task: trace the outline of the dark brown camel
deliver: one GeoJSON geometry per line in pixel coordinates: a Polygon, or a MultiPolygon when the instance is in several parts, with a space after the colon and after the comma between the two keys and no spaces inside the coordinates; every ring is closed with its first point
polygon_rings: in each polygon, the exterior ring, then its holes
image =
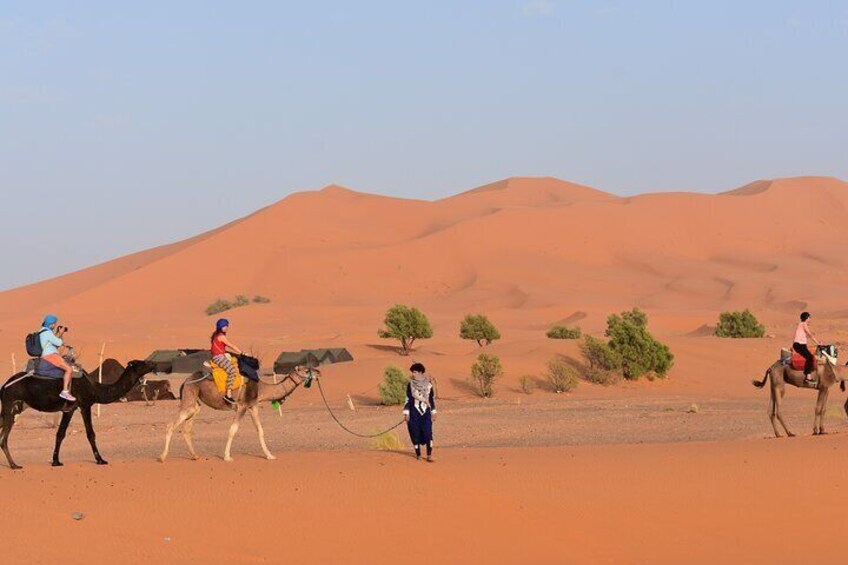
{"type": "MultiPolygon", "coordinates": [[[[796,436],[788,428],[783,419],[781,410],[782,402],[787,384],[800,388],[814,389],[818,391],[814,420],[813,435],[819,435],[826,434],[823,423],[826,410],[829,389],[838,382],[842,383],[845,379],[844,368],[837,364],[834,350],[832,356],[825,353],[820,345],[816,352],[818,360],[817,376],[815,384],[806,383],[803,371],[794,370],[790,365],[786,365],[781,361],[777,361],[767,369],[761,381],[753,380],[752,384],[758,388],[763,388],[768,380],[770,383],[770,391],[769,416],[776,437],[781,437],[777,424],[780,423],[788,437],[796,436]]],[[[846,403],[846,412],[848,412],[848,403],[846,403]]]]}
{"type": "Polygon", "coordinates": [[[61,445],[74,412],[79,408],[85,426],[87,437],[98,465],[104,465],[108,462],[102,458],[96,445],[95,434],[92,423],[91,409],[94,404],[109,404],[117,401],[140,382],[154,369],[153,364],[145,361],[131,361],[121,375],[113,384],[101,385],[91,381],[86,375],[73,379],[72,390],[78,401],[71,405],[59,398],[63,380],[30,376],[22,378],[26,373],[19,373],[10,378],[0,390],[0,420],[2,427],[0,434],[0,445],[11,469],[20,469],[11,456],[8,446],[8,439],[17,414],[23,411],[25,406],[41,412],[63,412],[61,422],[57,431],[52,466],[62,466],[59,457],[61,445]]]}
{"type": "MultiPolygon", "coordinates": [[[[192,459],[198,459],[192,440],[193,419],[199,412],[202,404],[219,411],[234,411],[234,416],[229,432],[224,453],[224,461],[232,461],[231,452],[232,443],[244,414],[249,413],[258,434],[261,447],[266,458],[270,460],[277,459],[267,447],[259,415],[259,404],[263,402],[283,401],[302,384],[309,381],[320,373],[316,370],[296,367],[294,371],[285,376],[275,377],[276,382],[247,380],[237,395],[238,401],[237,408],[226,402],[212,378],[205,378],[202,372],[195,373],[185,380],[180,389],[180,407],[178,417],[167,428],[164,448],[159,458],[160,462],[166,462],[173,433],[184,423],[183,436],[192,459]]],[[[239,366],[242,371],[245,360],[255,363],[254,369],[258,371],[258,361],[248,356],[239,356],[239,366]]]]}

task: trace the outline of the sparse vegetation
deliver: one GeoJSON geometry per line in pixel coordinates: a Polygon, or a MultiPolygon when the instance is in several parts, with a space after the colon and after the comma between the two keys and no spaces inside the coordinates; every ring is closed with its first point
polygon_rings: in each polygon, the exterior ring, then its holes
{"type": "Polygon", "coordinates": [[[383,381],[378,386],[382,404],[385,405],[399,405],[404,403],[406,399],[406,391],[408,378],[400,368],[391,365],[385,368],[383,381]]]}
{"type": "Polygon", "coordinates": [[[715,335],[724,338],[762,338],[765,334],[765,328],[748,308],[743,311],[723,312],[720,315],[719,322],[715,330],[715,335]]]}
{"type": "Polygon", "coordinates": [[[530,394],[536,389],[536,384],[532,376],[528,375],[524,375],[520,377],[519,382],[521,390],[526,394],[530,394]]]}
{"type": "Polygon", "coordinates": [[[649,372],[654,372],[658,378],[664,377],[673,364],[674,357],[667,346],[654,338],[647,330],[647,316],[635,307],[631,311],[610,315],[607,321],[608,326],[605,334],[609,339],[609,347],[620,357],[623,377],[634,380],[649,372]]]}
{"type": "Polygon", "coordinates": [[[618,383],[621,378],[620,372],[616,370],[607,370],[589,367],[583,374],[583,379],[590,383],[597,384],[604,386],[610,386],[618,383]]]}
{"type": "Polygon", "coordinates": [[[582,334],[581,328],[570,328],[566,326],[555,326],[547,331],[546,336],[551,339],[579,339],[582,334]]]}
{"type": "Polygon", "coordinates": [[[555,392],[559,393],[564,392],[569,392],[577,387],[579,380],[578,371],[562,357],[556,357],[548,362],[546,375],[555,392]]]}
{"type": "Polygon", "coordinates": [[[405,445],[396,432],[393,431],[387,432],[372,438],[371,442],[374,449],[382,451],[400,451],[404,449],[405,445]]]}
{"type": "Polygon", "coordinates": [[[495,380],[502,375],[503,370],[498,356],[482,353],[478,357],[471,369],[472,380],[475,384],[480,395],[485,398],[491,397],[493,393],[493,385],[495,380]]]}
{"type": "Polygon", "coordinates": [[[262,304],[270,303],[271,299],[264,296],[259,295],[255,295],[257,296],[254,296],[252,301],[253,303],[262,304]]]}
{"type": "Polygon", "coordinates": [[[386,328],[378,330],[379,337],[385,339],[396,339],[400,341],[404,355],[408,355],[414,342],[419,339],[426,339],[432,337],[432,329],[426,316],[416,308],[403,305],[395,305],[386,312],[384,322],[386,328]]]}
{"type": "MultiPolygon", "coordinates": [[[[219,298],[205,309],[206,315],[212,315],[221,313],[225,311],[244,306],[249,305],[250,301],[246,295],[238,295],[232,300],[219,298]]],[[[258,303],[263,301],[270,302],[270,299],[257,296],[253,301],[258,303]],[[260,298],[263,300],[257,300],[256,298],[260,298]]]]}
{"type": "Polygon", "coordinates": [[[461,323],[460,330],[460,338],[468,340],[473,340],[477,342],[478,346],[488,345],[501,338],[500,333],[491,321],[484,315],[472,315],[468,314],[461,323]]]}

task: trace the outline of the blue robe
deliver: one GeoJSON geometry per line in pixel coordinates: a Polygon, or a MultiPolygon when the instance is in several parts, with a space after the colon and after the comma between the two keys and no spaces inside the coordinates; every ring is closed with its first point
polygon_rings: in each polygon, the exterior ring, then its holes
{"type": "Polygon", "coordinates": [[[429,404],[415,400],[412,393],[412,384],[407,384],[407,399],[403,409],[404,415],[409,415],[409,420],[407,424],[408,431],[413,445],[424,445],[432,441],[433,437],[432,426],[432,414],[436,411],[434,393],[434,388],[431,387],[429,395],[429,404]]]}

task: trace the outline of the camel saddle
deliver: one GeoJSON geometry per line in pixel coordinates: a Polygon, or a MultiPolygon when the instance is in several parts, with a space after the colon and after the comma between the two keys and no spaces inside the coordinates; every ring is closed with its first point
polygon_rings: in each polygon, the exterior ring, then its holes
{"type": "MultiPolygon", "coordinates": [[[[26,372],[31,374],[37,377],[53,379],[62,379],[64,376],[64,370],[54,365],[45,359],[37,358],[30,358],[27,363],[26,372]]],[[[72,379],[82,378],[84,374],[80,367],[71,362],[72,370],[72,379]]]]}
{"type": "MultiPolygon", "coordinates": [[[[223,394],[226,390],[226,385],[229,375],[225,369],[217,365],[214,361],[210,360],[209,363],[212,373],[212,377],[219,392],[223,394]]],[[[244,383],[244,379],[239,370],[237,361],[228,354],[227,356],[230,360],[231,363],[236,370],[237,376],[233,383],[233,391],[237,391],[244,383]]]]}
{"type": "MultiPolygon", "coordinates": [[[[804,357],[795,351],[793,349],[791,360],[791,367],[793,370],[800,371],[804,370],[806,361],[804,357]]],[[[816,371],[818,367],[818,358],[814,356],[813,361],[813,370],[816,371]]]]}

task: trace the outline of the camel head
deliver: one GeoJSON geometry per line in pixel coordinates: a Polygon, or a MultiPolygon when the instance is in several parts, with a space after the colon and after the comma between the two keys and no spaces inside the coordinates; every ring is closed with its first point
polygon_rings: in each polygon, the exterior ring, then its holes
{"type": "Polygon", "coordinates": [[[291,374],[292,378],[296,381],[298,385],[303,384],[305,388],[310,388],[313,380],[321,376],[321,372],[316,368],[309,366],[296,366],[291,374]]]}
{"type": "Polygon", "coordinates": [[[816,348],[816,353],[827,362],[828,365],[833,366],[838,366],[838,351],[836,345],[818,345],[816,348]]]}
{"type": "Polygon", "coordinates": [[[153,362],[140,360],[133,360],[128,363],[123,375],[131,375],[136,385],[145,385],[147,380],[145,376],[155,370],[155,365],[153,362]]]}

